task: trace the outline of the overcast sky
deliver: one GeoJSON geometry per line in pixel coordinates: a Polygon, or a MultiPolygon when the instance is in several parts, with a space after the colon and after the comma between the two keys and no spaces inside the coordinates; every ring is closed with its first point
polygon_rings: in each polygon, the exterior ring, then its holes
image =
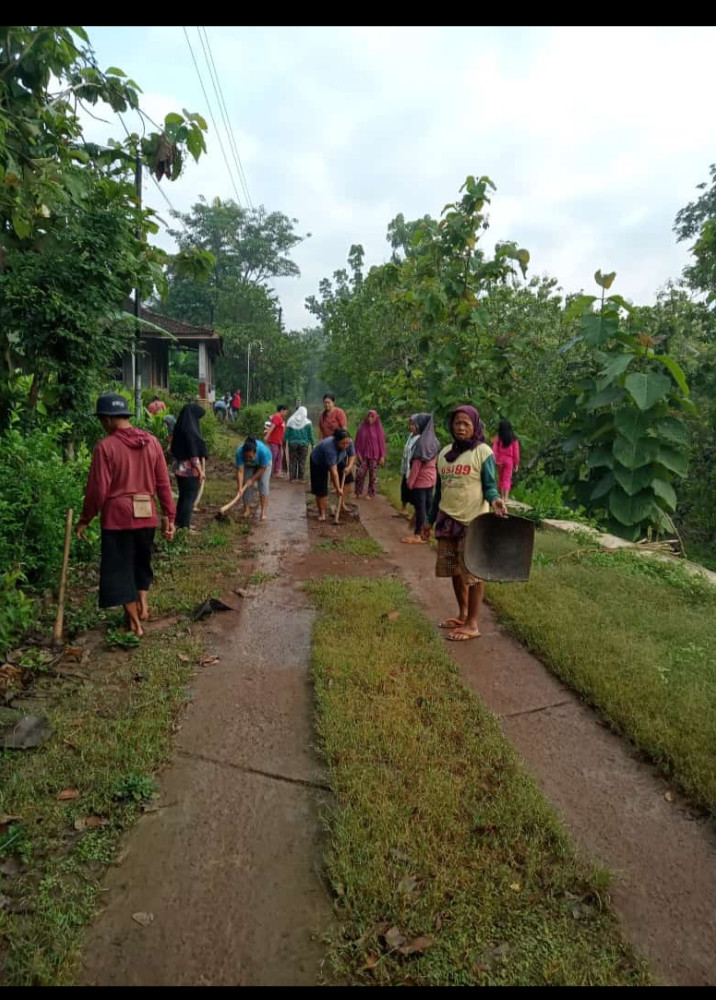
{"type": "MultiPolygon", "coordinates": [[[[672,228],[675,212],[693,197],[716,157],[716,117],[713,112],[715,28],[325,27],[207,27],[253,204],[298,218],[300,232],[313,234],[294,253],[303,277],[278,283],[287,325],[296,329],[312,323],[302,304],[321,279],[343,265],[351,243],[363,243],[369,265],[387,259],[386,225],[400,211],[408,218],[440,213],[469,173],[488,174],[497,185],[487,240],[512,239],[531,250],[531,274],[553,274],[568,292],[591,287],[595,269],[618,271],[615,290],[641,303],[652,301],[658,288],[682,269],[687,251],[675,244],[672,228]]],[[[102,67],[119,66],[136,79],[144,91],[143,105],[154,118],[184,106],[210,117],[182,27],[88,27],[102,67]]],[[[200,196],[236,197],[212,126],[207,157],[189,166],[178,182],[162,184],[174,206],[184,211],[200,196]]],[[[194,26],[188,28],[216,120],[220,114],[194,26]]],[[[93,137],[121,137],[121,127],[92,124],[93,137]]],[[[147,200],[160,211],[167,206],[150,183],[147,200]]]]}

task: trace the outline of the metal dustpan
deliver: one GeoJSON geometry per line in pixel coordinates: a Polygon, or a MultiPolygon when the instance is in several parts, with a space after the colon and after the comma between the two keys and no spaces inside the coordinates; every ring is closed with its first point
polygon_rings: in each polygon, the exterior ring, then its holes
{"type": "Polygon", "coordinates": [[[488,582],[527,582],[530,577],[535,535],[535,521],[517,516],[499,517],[491,512],[474,519],[468,527],[465,541],[464,560],[466,567],[471,574],[488,582]]]}

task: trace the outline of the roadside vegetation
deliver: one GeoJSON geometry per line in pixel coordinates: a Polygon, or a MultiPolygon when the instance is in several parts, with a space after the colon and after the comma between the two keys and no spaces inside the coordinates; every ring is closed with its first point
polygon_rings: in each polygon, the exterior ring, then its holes
{"type": "Polygon", "coordinates": [[[461,683],[453,664],[428,623],[408,600],[406,589],[394,579],[323,579],[308,585],[319,614],[314,633],[313,674],[316,692],[319,745],[327,763],[334,799],[325,816],[330,838],[326,869],[334,895],[338,925],[330,935],[326,979],[342,985],[646,985],[648,975],[622,939],[608,900],[608,877],[577,858],[558,821],[502,735],[497,721],[461,683]]]}
{"type": "Polygon", "coordinates": [[[589,538],[539,531],[531,580],[528,584],[488,585],[487,596],[502,622],[543,659],[553,671],[596,707],[615,729],[628,737],[684,789],[694,802],[716,813],[716,587],[700,577],[691,575],[677,560],[662,561],[626,550],[613,553],[601,552],[589,538]]]}
{"type": "MultiPolygon", "coordinates": [[[[207,522],[200,534],[180,536],[172,547],[163,544],[155,564],[158,578],[150,596],[153,614],[170,616],[165,625],[128,649],[113,642],[118,616],[96,611],[96,592],[72,588],[72,628],[103,628],[88,636],[52,670],[44,650],[26,645],[17,652],[17,673],[4,676],[23,679],[20,691],[0,684],[0,725],[37,712],[48,719],[53,733],[43,745],[29,750],[0,750],[0,986],[69,985],[77,979],[83,929],[99,907],[102,876],[108,864],[119,863],[120,837],[145,809],[152,810],[157,787],[153,774],[170,759],[175,722],[192,695],[191,684],[195,671],[205,669],[201,627],[192,624],[187,614],[203,601],[242,584],[239,548],[249,529],[244,522],[207,522]]],[[[224,503],[233,492],[233,478],[213,474],[210,469],[204,503],[224,503]]],[[[216,450],[230,452],[236,437],[222,434],[216,450]]],[[[94,579],[90,567],[81,578],[85,586],[94,579]]]]}

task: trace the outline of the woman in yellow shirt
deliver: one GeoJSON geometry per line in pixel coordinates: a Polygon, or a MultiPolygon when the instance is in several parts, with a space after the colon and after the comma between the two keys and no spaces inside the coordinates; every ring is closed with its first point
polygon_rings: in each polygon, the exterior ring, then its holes
{"type": "Polygon", "coordinates": [[[500,497],[495,478],[495,464],[492,450],[485,442],[483,428],[478,411],[470,405],[456,407],[450,417],[449,423],[453,439],[453,443],[439,453],[437,464],[438,476],[433,504],[423,531],[423,538],[428,541],[433,525],[438,544],[436,577],[451,577],[458,606],[458,615],[440,623],[440,627],[449,629],[448,640],[465,641],[479,637],[479,616],[484,596],[484,582],[470,574],[464,564],[464,549],[466,530],[471,521],[492,509],[498,516],[506,516],[506,505],[500,497]]]}

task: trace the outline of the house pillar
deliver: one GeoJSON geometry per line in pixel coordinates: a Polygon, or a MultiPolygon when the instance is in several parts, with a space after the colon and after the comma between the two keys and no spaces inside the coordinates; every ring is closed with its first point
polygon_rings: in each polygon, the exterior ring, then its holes
{"type": "Polygon", "coordinates": [[[199,399],[208,399],[209,381],[209,360],[206,342],[200,341],[198,345],[198,370],[199,392],[199,399]]]}

